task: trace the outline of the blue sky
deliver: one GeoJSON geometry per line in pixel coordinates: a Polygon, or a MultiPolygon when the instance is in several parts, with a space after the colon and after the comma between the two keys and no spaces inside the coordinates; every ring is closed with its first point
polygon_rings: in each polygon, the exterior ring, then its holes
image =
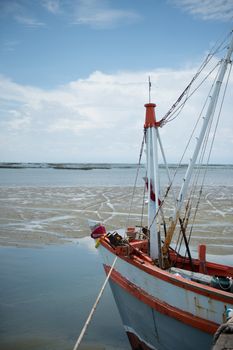
{"type": "MultiPolygon", "coordinates": [[[[49,162],[137,162],[144,117],[144,104],[147,100],[147,83],[148,75],[152,76],[152,98],[159,106],[158,113],[165,113],[184,88],[214,42],[230,31],[233,26],[233,0],[63,0],[0,0],[0,49],[1,53],[0,70],[0,161],[49,162]]],[[[213,162],[233,163],[232,123],[229,116],[230,108],[226,114],[226,120],[221,134],[225,141],[213,156],[213,162]]],[[[161,132],[165,139],[165,148],[170,162],[177,161],[183,145],[179,142],[179,133],[174,136],[171,128],[161,132]]],[[[181,128],[180,135],[185,132],[181,128]]]]}

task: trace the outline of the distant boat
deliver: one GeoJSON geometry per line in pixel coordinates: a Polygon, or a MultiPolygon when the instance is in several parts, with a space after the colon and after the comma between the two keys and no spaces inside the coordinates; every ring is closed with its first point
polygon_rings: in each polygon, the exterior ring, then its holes
{"type": "MultiPolygon", "coordinates": [[[[209,103],[204,112],[204,117],[200,118],[202,125],[195,145],[194,151],[178,194],[172,192],[173,180],[169,172],[160,136],[159,129],[175,118],[186,102],[199,86],[196,81],[216,52],[221,52],[220,47],[210,54],[190,83],[166,115],[158,122],[155,115],[155,104],[150,102],[145,105],[146,111],[144,127],[144,134],[140,156],[140,163],[144,145],[146,146],[146,165],[145,188],[147,192],[148,214],[148,220],[145,226],[134,226],[126,228],[124,235],[121,231],[112,232],[107,234],[104,226],[99,223],[91,223],[92,237],[96,239],[99,250],[102,254],[104,268],[107,274],[117,256],[109,281],[120,315],[132,349],[154,350],[199,349],[211,349],[213,335],[219,326],[226,320],[227,310],[233,308],[233,267],[206,261],[206,246],[202,244],[198,248],[198,257],[193,259],[190,247],[190,240],[192,229],[202,192],[204,180],[197,180],[197,176],[204,172],[204,178],[213,144],[212,139],[208,148],[208,136],[215,133],[218,120],[212,130],[213,120],[223,81],[230,66],[233,47],[233,30],[228,37],[229,43],[222,46],[227,49],[225,57],[216,64],[218,70],[211,90],[208,94],[209,103]],[[160,187],[160,177],[158,156],[159,150],[167,171],[168,185],[164,191],[160,187]],[[173,213],[167,212],[166,202],[169,195],[174,198],[173,213]],[[180,254],[179,247],[184,247],[185,253],[180,254]],[[191,89],[196,82],[196,88],[191,89]]],[[[151,86],[149,81],[149,92],[151,86]]],[[[212,65],[212,74],[214,70],[212,65]]]]}

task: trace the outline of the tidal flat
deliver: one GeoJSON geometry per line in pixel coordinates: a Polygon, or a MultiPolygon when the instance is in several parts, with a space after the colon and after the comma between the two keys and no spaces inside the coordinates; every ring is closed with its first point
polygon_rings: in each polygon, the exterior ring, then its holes
{"type": "MultiPolygon", "coordinates": [[[[134,199],[131,203],[133,188],[117,186],[99,187],[23,187],[2,187],[0,193],[1,210],[0,215],[0,226],[1,232],[0,245],[4,246],[31,247],[50,244],[64,244],[89,235],[88,219],[100,221],[104,223],[108,231],[136,224],[136,225],[147,224],[146,205],[144,205],[144,215],[142,220],[142,206],[145,200],[143,196],[143,187],[137,187],[134,194],[134,199]]],[[[194,246],[199,243],[205,243],[208,247],[207,251],[211,254],[231,254],[233,250],[233,186],[208,186],[203,190],[198,212],[193,227],[191,244],[194,246]]],[[[165,207],[168,216],[172,215],[172,199],[168,197],[168,202],[165,207]]]]}

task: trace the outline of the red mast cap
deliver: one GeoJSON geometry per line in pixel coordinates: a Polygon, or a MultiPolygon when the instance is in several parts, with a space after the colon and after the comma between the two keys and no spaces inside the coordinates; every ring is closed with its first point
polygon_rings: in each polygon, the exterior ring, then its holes
{"type": "Polygon", "coordinates": [[[155,127],[159,126],[157,122],[156,123],[155,110],[156,104],[152,103],[148,103],[144,105],[146,108],[145,124],[144,125],[145,128],[155,127]]]}

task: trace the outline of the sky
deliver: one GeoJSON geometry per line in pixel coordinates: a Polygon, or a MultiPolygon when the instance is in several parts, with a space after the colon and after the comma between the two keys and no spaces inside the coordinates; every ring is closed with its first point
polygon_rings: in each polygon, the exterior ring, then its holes
{"type": "MultiPolygon", "coordinates": [[[[175,101],[189,82],[211,47],[233,28],[233,0],[0,0],[0,162],[38,162],[91,163],[96,162],[137,163],[142,140],[145,111],[144,104],[148,102],[148,75],[151,80],[151,100],[157,104],[156,115],[158,119],[162,117],[175,101]]],[[[196,115],[200,100],[195,98],[183,119],[179,118],[161,128],[160,132],[168,163],[178,162],[188,139],[188,130],[196,115]]],[[[219,125],[219,135],[214,146],[211,162],[233,164],[233,124],[232,120],[233,78],[231,74],[223,112],[223,119],[219,125]]]]}

